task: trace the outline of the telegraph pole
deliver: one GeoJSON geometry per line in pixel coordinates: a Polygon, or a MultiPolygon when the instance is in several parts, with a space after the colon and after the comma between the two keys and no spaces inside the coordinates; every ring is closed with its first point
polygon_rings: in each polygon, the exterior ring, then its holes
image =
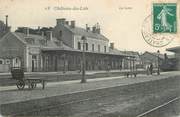
{"type": "Polygon", "coordinates": [[[160,70],[159,66],[160,68],[159,63],[159,57],[160,51],[159,50],[157,51],[158,57],[157,61],[158,65],[157,67],[158,67],[157,75],[160,75],[160,70]]]}
{"type": "Polygon", "coordinates": [[[81,83],[86,83],[85,73],[86,65],[85,51],[86,37],[84,36],[82,36],[81,40],[84,42],[82,43],[83,45],[82,60],[82,76],[81,83]]]}

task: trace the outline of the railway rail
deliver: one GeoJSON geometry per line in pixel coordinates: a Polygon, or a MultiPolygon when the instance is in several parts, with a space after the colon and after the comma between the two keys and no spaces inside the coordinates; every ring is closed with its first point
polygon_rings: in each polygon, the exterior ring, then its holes
{"type": "Polygon", "coordinates": [[[158,106],[151,109],[136,116],[137,117],[144,117],[149,114],[153,113],[154,111],[158,111],[157,110],[162,108],[178,100],[180,100],[180,96],[178,97],[177,97],[173,99],[158,106]]]}
{"type": "MultiPolygon", "coordinates": [[[[109,97],[113,95],[111,94],[107,95],[101,96],[97,96],[93,98],[87,98],[80,100],[73,101],[69,102],[61,103],[62,104],[53,105],[37,109],[26,111],[19,113],[12,114],[12,116],[26,115],[27,113],[29,114],[38,113],[44,111],[54,109],[62,106],[78,103],[82,103],[88,101],[94,100],[106,97],[109,97]]],[[[178,97],[177,97],[173,99],[158,106],[151,109],[136,116],[137,117],[144,117],[149,114],[153,113],[155,111],[168,105],[174,102],[175,101],[180,100],[180,96],[178,97]]]]}
{"type": "MultiPolygon", "coordinates": [[[[4,113],[5,114],[12,116],[16,116],[29,115],[27,116],[36,115],[46,115],[46,113],[51,115],[55,115],[55,114],[59,115],[64,114],[66,115],[83,114],[79,111],[86,109],[83,113],[84,115],[86,110],[88,113],[92,113],[87,111],[92,109],[92,112],[96,111],[96,108],[101,108],[105,106],[114,105],[115,107],[118,101],[118,105],[121,105],[122,103],[127,101],[130,105],[132,103],[131,100],[138,99],[142,97],[138,95],[147,96],[149,96],[148,99],[151,99],[151,95],[148,95],[153,93],[152,99],[154,95],[155,95],[159,96],[156,102],[160,99],[161,101],[161,96],[165,98],[162,99],[165,100],[170,99],[170,94],[172,100],[169,101],[163,104],[143,113],[136,116],[137,113],[138,115],[138,111],[132,111],[135,117],[143,117],[150,113],[175,101],[179,99],[180,99],[180,95],[176,98],[172,99],[172,95],[173,97],[178,95],[179,95],[179,83],[177,82],[177,78],[173,78],[175,79],[168,79],[155,81],[151,82],[129,85],[123,87],[115,88],[113,85],[112,88],[108,88],[110,87],[101,90],[101,89],[94,91],[86,93],[78,93],[75,95],[70,95],[59,97],[53,97],[51,102],[49,98],[37,101],[29,107],[28,104],[31,104],[31,101],[27,103],[23,102],[18,105],[20,108],[18,108],[12,111],[8,111],[8,109],[13,109],[13,107],[17,108],[15,104],[7,105],[3,105],[4,113]],[[162,92],[167,85],[168,85],[169,90],[164,92],[162,92]],[[47,101],[46,102],[43,107],[43,101],[47,101]],[[70,111],[66,111],[66,109],[70,109],[70,111]],[[36,102],[38,102],[38,105],[36,106],[36,102]],[[145,88],[141,88],[145,86],[147,87],[145,88]],[[22,111],[21,109],[21,104],[22,106],[22,111]],[[58,99],[56,100],[58,101],[54,100],[53,99],[58,99]],[[176,91],[178,94],[176,95],[176,91]],[[171,82],[168,81],[170,80],[171,82]],[[159,88],[157,87],[160,86],[159,88]],[[159,90],[154,90],[157,89],[159,90]],[[158,94],[161,93],[163,94],[158,94]],[[129,98],[124,98],[127,97],[129,98]],[[98,102],[99,104],[96,103],[98,102]],[[100,106],[98,105],[101,104],[100,106]],[[90,106],[85,106],[88,105],[90,106]],[[74,108],[77,107],[79,108],[74,108]]],[[[118,110],[117,111],[116,115],[127,114],[126,110],[121,112],[122,111],[118,110]]],[[[147,102],[147,108],[151,103],[147,102]]],[[[140,108],[142,103],[138,103],[140,108]]],[[[108,113],[101,113],[105,115],[108,113]]],[[[131,109],[134,110],[133,106],[131,109]]],[[[141,108],[140,110],[140,111],[142,112],[141,108]]],[[[34,102],[33,100],[32,103],[34,102]]],[[[134,106],[136,105],[131,105],[134,106]]],[[[151,107],[153,106],[152,104],[151,107]]]]}
{"type": "Polygon", "coordinates": [[[87,98],[80,100],[72,101],[59,104],[53,105],[52,105],[45,107],[37,109],[26,111],[18,113],[13,114],[10,116],[20,116],[18,115],[22,116],[20,115],[26,115],[28,112],[28,114],[37,113],[44,111],[53,109],[58,107],[72,104],[85,102],[88,101],[94,100],[106,97],[109,97],[113,95],[111,94],[107,95],[99,96],[97,96],[93,98],[87,98]]]}

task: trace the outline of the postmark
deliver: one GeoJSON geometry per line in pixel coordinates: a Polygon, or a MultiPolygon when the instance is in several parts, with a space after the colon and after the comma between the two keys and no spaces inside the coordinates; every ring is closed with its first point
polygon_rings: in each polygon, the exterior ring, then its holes
{"type": "Polygon", "coordinates": [[[177,33],[177,14],[176,9],[177,11],[177,7],[176,3],[153,3],[152,8],[152,14],[151,14],[145,18],[142,25],[142,29],[141,32],[144,39],[148,44],[154,47],[163,47],[171,43],[174,38],[176,33],[177,33]]]}
{"type": "Polygon", "coordinates": [[[152,14],[148,16],[144,19],[142,26],[141,31],[143,39],[150,45],[154,47],[163,47],[169,44],[174,39],[174,35],[169,33],[154,33],[153,30],[152,23],[152,19],[153,15],[152,14]]]}

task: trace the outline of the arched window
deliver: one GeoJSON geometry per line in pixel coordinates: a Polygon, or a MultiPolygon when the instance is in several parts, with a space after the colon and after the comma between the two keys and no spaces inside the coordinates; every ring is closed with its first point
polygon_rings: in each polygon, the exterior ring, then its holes
{"type": "Polygon", "coordinates": [[[104,51],[106,54],[107,49],[106,51],[106,46],[104,46],[104,51]]]}
{"type": "Polygon", "coordinates": [[[13,61],[13,67],[20,67],[21,63],[20,58],[16,57],[18,58],[14,58],[13,61]]]}
{"type": "Polygon", "coordinates": [[[18,61],[18,58],[15,58],[15,62],[17,65],[18,61]]]}
{"type": "Polygon", "coordinates": [[[100,52],[100,45],[98,45],[98,52],[100,52]]]}
{"type": "Polygon", "coordinates": [[[92,44],[92,51],[94,51],[94,44],[92,44]]]}
{"type": "Polygon", "coordinates": [[[86,52],[88,49],[88,43],[86,43],[86,52]]]}
{"type": "Polygon", "coordinates": [[[81,44],[82,43],[78,42],[78,50],[81,50],[81,44]]]}

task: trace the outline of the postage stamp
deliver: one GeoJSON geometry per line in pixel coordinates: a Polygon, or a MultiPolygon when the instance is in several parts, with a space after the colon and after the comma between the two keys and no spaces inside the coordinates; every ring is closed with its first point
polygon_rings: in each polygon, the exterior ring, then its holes
{"type": "Polygon", "coordinates": [[[144,19],[142,26],[142,30],[141,30],[143,38],[147,44],[148,43],[150,46],[157,47],[163,47],[169,44],[174,39],[174,35],[167,33],[153,33],[152,20],[153,15],[152,14],[148,16],[144,19]]]}
{"type": "Polygon", "coordinates": [[[174,38],[175,34],[177,34],[177,4],[175,3],[153,3],[152,6],[152,14],[151,14],[144,19],[142,26],[142,35],[145,41],[150,45],[154,47],[163,47],[169,44],[174,38]]]}
{"type": "Polygon", "coordinates": [[[154,3],[153,6],[153,32],[156,33],[176,33],[177,31],[177,17],[176,13],[177,7],[176,3],[154,3]]]}

